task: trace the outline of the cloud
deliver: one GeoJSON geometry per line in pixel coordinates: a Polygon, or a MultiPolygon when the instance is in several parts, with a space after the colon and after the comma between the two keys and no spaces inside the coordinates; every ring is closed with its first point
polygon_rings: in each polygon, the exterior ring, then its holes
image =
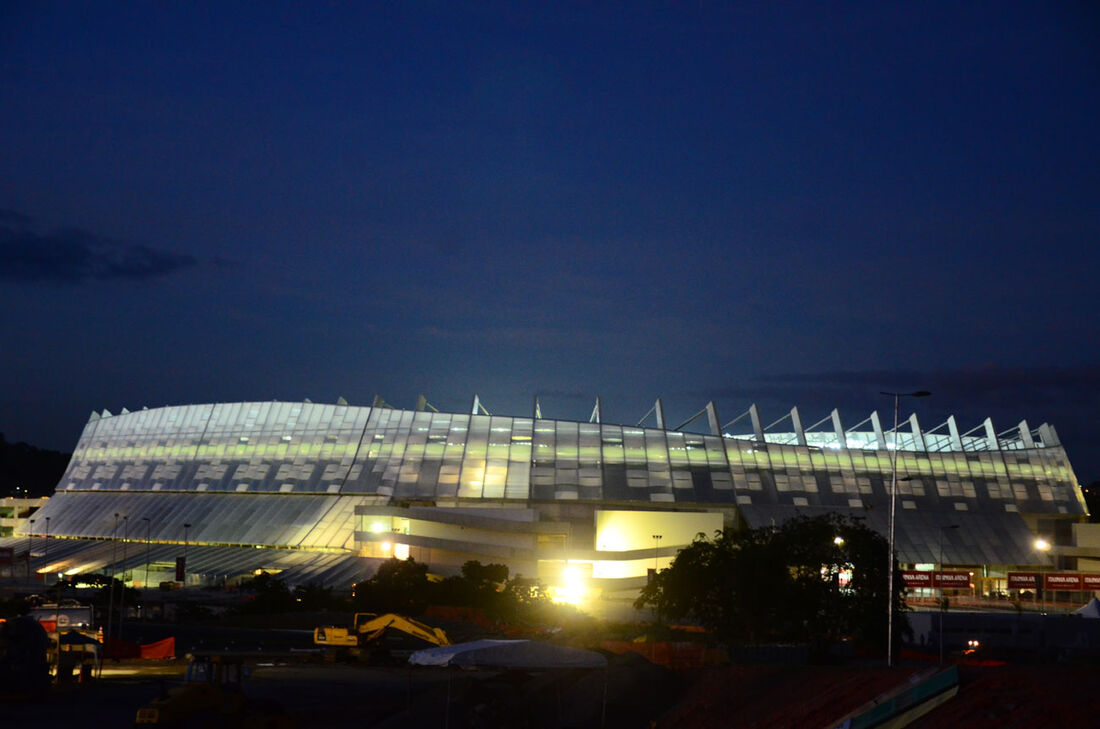
{"type": "Polygon", "coordinates": [[[13,210],[5,209],[0,209],[0,223],[15,225],[23,227],[30,225],[32,219],[28,216],[13,210]]]}
{"type": "MultiPolygon", "coordinates": [[[[78,285],[88,281],[141,280],[167,275],[195,265],[197,260],[191,256],[106,238],[78,229],[64,229],[43,235],[21,228],[17,229],[0,225],[0,280],[24,282],[78,285]]],[[[29,222],[29,218],[10,211],[0,211],[0,222],[29,222]]]]}
{"type": "Polygon", "coordinates": [[[1025,390],[1030,391],[1063,392],[1090,395],[1100,390],[1100,362],[1074,366],[1038,366],[1034,367],[987,365],[977,367],[928,372],[871,370],[867,371],[841,371],[768,375],[759,378],[759,382],[780,386],[796,386],[810,384],[818,386],[878,388],[893,391],[900,387],[902,391],[918,386],[923,389],[982,394],[1025,390]]]}

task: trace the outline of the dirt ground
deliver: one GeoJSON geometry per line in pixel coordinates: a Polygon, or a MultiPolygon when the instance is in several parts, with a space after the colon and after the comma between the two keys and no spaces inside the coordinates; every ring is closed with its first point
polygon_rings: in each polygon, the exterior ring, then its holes
{"type": "MultiPolygon", "coordinates": [[[[930,665],[917,664],[895,668],[826,666],[727,666],[690,672],[688,691],[675,707],[657,720],[657,726],[666,729],[734,727],[741,729],[800,729],[804,727],[829,727],[850,712],[930,665]]],[[[1100,726],[1100,666],[1056,666],[1032,665],[974,666],[962,665],[960,669],[960,689],[956,697],[910,725],[911,729],[995,729],[1055,729],[1100,726]]]]}
{"type": "MultiPolygon", "coordinates": [[[[917,663],[888,670],[872,666],[723,666],[679,672],[657,667],[632,654],[610,658],[609,670],[521,674],[404,667],[378,667],[294,661],[260,657],[251,662],[245,692],[253,700],[279,703],[299,727],[405,729],[421,727],[618,727],[713,728],[775,729],[830,726],[846,714],[928,667],[917,663]]],[[[960,694],[911,726],[915,729],[1018,727],[1031,729],[1096,726],[1100,710],[1100,666],[1009,665],[1005,666],[960,666],[960,694]]],[[[107,664],[101,677],[85,684],[73,683],[60,687],[44,700],[0,702],[1,726],[51,728],[132,726],[137,709],[182,681],[184,661],[133,661],[107,664]]]]}

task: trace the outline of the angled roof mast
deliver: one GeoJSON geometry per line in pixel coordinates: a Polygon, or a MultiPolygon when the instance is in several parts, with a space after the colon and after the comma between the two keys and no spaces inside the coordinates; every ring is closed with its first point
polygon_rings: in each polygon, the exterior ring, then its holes
{"type": "Polygon", "coordinates": [[[665,418],[661,398],[657,398],[653,407],[644,414],[637,423],[635,427],[640,427],[649,416],[651,414],[655,414],[656,420],[657,428],[663,430],[665,429],[665,418]]]}
{"type": "Polygon", "coordinates": [[[485,414],[483,415],[491,416],[491,414],[482,404],[480,400],[479,395],[475,394],[473,398],[471,410],[471,415],[485,414]]]}
{"type": "Polygon", "coordinates": [[[594,407],[589,419],[589,423],[594,423],[598,424],[601,423],[601,401],[599,396],[597,396],[594,407]]]}

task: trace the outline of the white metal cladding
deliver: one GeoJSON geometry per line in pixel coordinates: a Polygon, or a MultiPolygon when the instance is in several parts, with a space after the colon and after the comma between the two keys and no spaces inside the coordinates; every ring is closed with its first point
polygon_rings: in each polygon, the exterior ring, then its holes
{"type": "Polygon", "coordinates": [[[835,433],[807,431],[797,434],[761,432],[761,438],[713,435],[606,424],[500,416],[456,414],[306,403],[264,402],[167,407],[93,419],[87,425],[58,491],[136,491],[369,495],[397,500],[484,499],[736,503],[738,495],[782,503],[786,494],[800,494],[820,504],[846,504],[850,497],[882,497],[896,437],[900,491],[920,500],[973,499],[1016,503],[1022,512],[1083,513],[1074,476],[1061,445],[1036,443],[1032,448],[975,448],[978,437],[921,433],[912,417],[914,433],[845,432],[842,446],[835,433]]]}
{"type": "Polygon", "coordinates": [[[354,547],[355,505],[383,506],[390,503],[571,502],[649,505],[664,509],[682,505],[720,506],[740,511],[748,521],[817,508],[855,514],[886,512],[893,456],[897,458],[899,520],[925,515],[987,514],[1017,520],[1020,514],[1079,515],[1085,512],[1072,470],[1051,427],[1044,425],[1032,436],[1023,422],[1010,448],[995,447],[1011,437],[995,433],[988,421],[978,428],[984,448],[948,420],[947,433],[921,432],[915,418],[909,418],[910,433],[883,432],[872,414],[872,432],[844,431],[834,410],[827,431],[803,430],[797,411],[792,411],[793,436],[760,428],[751,436],[716,435],[597,423],[303,403],[263,402],[166,407],[89,420],[55,496],[39,513],[38,534],[48,515],[53,535],[106,539],[122,537],[183,542],[183,523],[192,524],[187,538],[195,543],[340,550],[354,547]]]}

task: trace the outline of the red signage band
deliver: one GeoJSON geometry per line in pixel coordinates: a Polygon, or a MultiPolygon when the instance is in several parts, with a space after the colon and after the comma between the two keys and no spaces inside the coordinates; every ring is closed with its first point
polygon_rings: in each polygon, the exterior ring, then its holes
{"type": "Polygon", "coordinates": [[[932,579],[930,572],[904,571],[901,574],[905,586],[913,588],[922,587],[931,587],[932,579]]]}
{"type": "Polygon", "coordinates": [[[1045,574],[1045,588],[1048,590],[1065,590],[1078,591],[1082,589],[1082,580],[1080,574],[1051,573],[1053,574],[1045,574]]]}
{"type": "Polygon", "coordinates": [[[1007,575],[1008,589],[1027,589],[1032,590],[1037,588],[1039,584],[1039,573],[1029,573],[1009,572],[1007,575]]]}
{"type": "Polygon", "coordinates": [[[971,585],[971,577],[969,572],[935,572],[934,575],[934,583],[937,587],[941,586],[947,588],[969,588],[971,585]]]}
{"type": "Polygon", "coordinates": [[[1046,590],[1082,591],[1095,590],[1100,590],[1100,574],[1094,573],[1064,573],[1060,572],[1042,573],[1027,573],[1009,572],[1007,576],[1009,589],[1022,589],[1033,590],[1037,588],[1041,578],[1046,590]]]}
{"type": "Polygon", "coordinates": [[[902,571],[902,578],[905,585],[912,588],[926,587],[967,588],[971,587],[971,576],[969,572],[944,572],[902,571]]]}

